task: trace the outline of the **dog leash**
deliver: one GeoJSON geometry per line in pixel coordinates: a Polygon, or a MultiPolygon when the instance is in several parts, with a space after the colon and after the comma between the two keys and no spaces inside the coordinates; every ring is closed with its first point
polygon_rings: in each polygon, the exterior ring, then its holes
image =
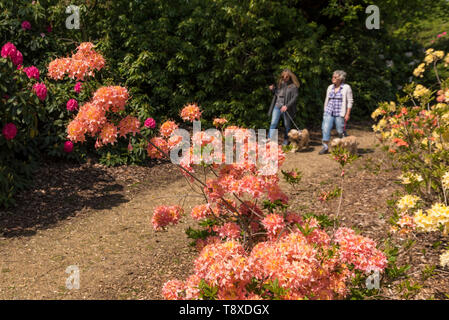
{"type": "Polygon", "coordinates": [[[301,131],[296,124],[290,115],[287,110],[285,112],[288,116],[298,131],[301,131]]]}

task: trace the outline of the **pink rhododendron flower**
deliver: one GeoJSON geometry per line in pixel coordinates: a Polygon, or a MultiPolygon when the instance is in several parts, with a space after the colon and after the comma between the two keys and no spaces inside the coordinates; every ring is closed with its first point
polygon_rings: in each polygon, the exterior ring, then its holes
{"type": "Polygon", "coordinates": [[[9,42],[2,47],[1,51],[1,55],[4,59],[5,58],[17,55],[16,54],[17,50],[14,44],[13,44],[9,42]]]}
{"type": "Polygon", "coordinates": [[[37,83],[33,85],[33,90],[36,94],[38,98],[42,101],[43,101],[46,99],[47,93],[47,89],[44,83],[37,83]]]}
{"type": "Polygon", "coordinates": [[[6,140],[13,140],[17,133],[17,127],[12,123],[8,123],[3,127],[2,132],[2,133],[6,140]]]}
{"type": "Polygon", "coordinates": [[[73,99],[69,99],[71,100],[68,100],[67,105],[66,103],[67,110],[72,111],[72,112],[78,109],[78,104],[77,100],[73,99]]]}
{"type": "Polygon", "coordinates": [[[73,151],[74,145],[71,141],[66,141],[64,144],[64,151],[67,153],[71,153],[73,151]]]}
{"type": "Polygon", "coordinates": [[[34,66],[30,66],[23,69],[23,70],[27,75],[29,79],[33,78],[37,80],[39,80],[40,74],[38,69],[34,66]]]}
{"type": "Polygon", "coordinates": [[[46,31],[48,32],[46,33],[51,33],[52,31],[52,27],[51,26],[47,26],[46,31]]]}
{"type": "Polygon", "coordinates": [[[31,23],[28,21],[23,21],[21,25],[22,29],[25,30],[30,30],[31,28],[31,23]]]}
{"type": "Polygon", "coordinates": [[[152,118],[147,118],[144,123],[144,126],[148,128],[154,129],[156,127],[156,123],[154,119],[152,118]]]}
{"type": "Polygon", "coordinates": [[[9,57],[12,61],[14,65],[21,65],[23,62],[23,57],[21,52],[17,50],[17,49],[14,44],[13,44],[9,42],[3,46],[1,51],[1,55],[4,59],[9,57]]]}
{"type": "Polygon", "coordinates": [[[80,93],[82,88],[82,84],[81,82],[77,82],[75,86],[74,85],[74,90],[76,93],[80,93]]]}

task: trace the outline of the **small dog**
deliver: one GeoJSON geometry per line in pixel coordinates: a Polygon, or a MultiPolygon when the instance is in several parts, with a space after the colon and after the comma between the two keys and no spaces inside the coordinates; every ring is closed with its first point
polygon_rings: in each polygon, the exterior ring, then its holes
{"type": "Polygon", "coordinates": [[[302,131],[298,131],[298,130],[293,129],[289,131],[288,135],[292,148],[291,153],[299,151],[303,148],[307,148],[309,141],[309,133],[307,129],[303,129],[302,131]]]}
{"type": "Polygon", "coordinates": [[[346,149],[351,153],[357,155],[357,150],[358,143],[355,136],[348,136],[346,137],[333,139],[330,145],[332,149],[338,146],[339,146],[346,149]]]}

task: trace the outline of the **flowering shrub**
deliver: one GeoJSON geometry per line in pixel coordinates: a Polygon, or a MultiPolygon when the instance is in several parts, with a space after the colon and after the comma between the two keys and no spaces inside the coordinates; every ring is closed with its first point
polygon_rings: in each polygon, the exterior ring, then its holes
{"type": "Polygon", "coordinates": [[[24,63],[22,54],[13,43],[9,42],[2,45],[0,63],[0,107],[0,126],[1,130],[0,139],[0,147],[2,151],[0,155],[0,206],[8,206],[14,203],[13,197],[16,192],[26,187],[31,176],[40,148],[39,142],[36,138],[39,133],[39,121],[46,118],[45,103],[40,101],[45,99],[47,93],[45,84],[36,82],[39,78],[39,70],[33,66],[23,68],[20,64],[24,63]]]}
{"type": "MultiPolygon", "coordinates": [[[[183,174],[202,190],[206,203],[195,205],[190,214],[203,228],[199,230],[188,228],[187,233],[194,239],[200,252],[194,263],[194,273],[186,281],[172,280],[164,284],[162,292],[165,299],[329,299],[344,298],[349,292],[349,284],[356,274],[368,274],[373,271],[382,272],[386,266],[386,258],[372,240],[356,234],[349,228],[338,228],[334,235],[328,233],[314,217],[306,217],[288,210],[288,197],[280,188],[277,170],[270,175],[264,175],[263,167],[272,160],[273,155],[267,152],[257,153],[257,162],[250,161],[251,152],[262,147],[251,143],[248,129],[228,125],[222,138],[198,131],[192,138],[192,143],[197,145],[198,151],[192,146],[179,163],[183,174]],[[243,143],[243,161],[236,163],[213,162],[208,160],[218,160],[220,156],[208,152],[211,145],[219,146],[232,134],[243,143]],[[201,166],[211,173],[202,181],[195,177],[195,173],[201,166]]],[[[173,148],[168,141],[177,135],[172,131],[179,126],[171,120],[160,126],[160,137],[155,137],[150,141],[148,153],[150,157],[162,158],[173,148]]],[[[155,230],[160,231],[169,225],[178,223],[182,217],[181,207],[173,206],[159,206],[154,209],[152,224],[155,230]]],[[[268,151],[273,147],[280,166],[285,158],[280,146],[269,141],[265,146],[268,151]]],[[[198,116],[192,116],[192,106],[185,106],[181,112],[188,121],[197,120],[198,116]]],[[[301,176],[299,171],[283,172],[292,183],[298,182],[301,176]]],[[[195,107],[194,114],[199,115],[200,111],[195,107]]]]}
{"type": "Polygon", "coordinates": [[[398,103],[392,102],[382,102],[372,115],[373,119],[379,118],[377,124],[373,128],[392,156],[400,164],[403,174],[398,178],[408,194],[398,200],[397,205],[399,212],[395,219],[396,224],[392,231],[399,231],[404,234],[413,230],[420,231],[434,231],[441,230],[445,235],[449,231],[449,215],[447,196],[449,169],[449,79],[444,80],[440,79],[438,67],[448,68],[449,64],[449,54],[431,48],[426,51],[424,61],[412,72],[415,77],[422,78],[428,67],[432,68],[436,78],[438,88],[433,90],[422,85],[413,83],[404,87],[404,92],[408,95],[398,99],[398,103]]]}

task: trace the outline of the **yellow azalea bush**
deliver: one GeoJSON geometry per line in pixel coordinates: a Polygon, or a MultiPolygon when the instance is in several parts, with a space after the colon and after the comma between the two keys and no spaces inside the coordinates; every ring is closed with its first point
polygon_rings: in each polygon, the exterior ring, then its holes
{"type": "MultiPolygon", "coordinates": [[[[398,177],[399,181],[404,187],[407,193],[395,203],[398,209],[393,230],[403,234],[414,230],[421,232],[441,231],[446,236],[449,229],[449,209],[447,197],[447,191],[449,187],[449,79],[441,80],[438,69],[440,63],[445,68],[449,67],[449,54],[429,48],[426,52],[424,60],[413,72],[414,77],[422,78],[428,67],[432,68],[437,81],[437,89],[413,82],[404,87],[405,97],[399,97],[397,102],[383,102],[371,115],[377,122],[373,127],[379,138],[393,158],[400,164],[403,174],[398,177]]],[[[441,266],[448,265],[448,251],[441,256],[441,266]]]]}

